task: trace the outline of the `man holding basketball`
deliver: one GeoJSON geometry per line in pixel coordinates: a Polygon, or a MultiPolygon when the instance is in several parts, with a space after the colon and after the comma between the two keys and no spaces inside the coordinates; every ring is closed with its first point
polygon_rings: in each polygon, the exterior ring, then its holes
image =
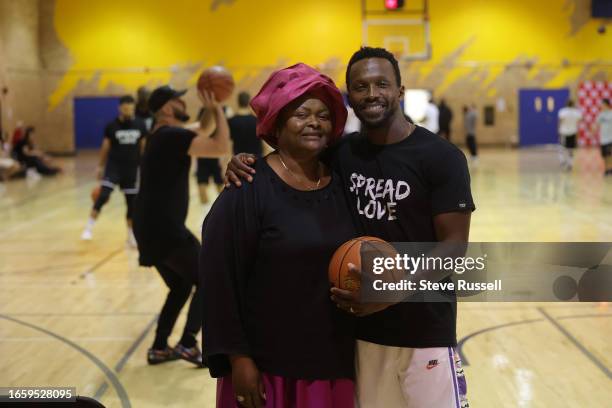
{"type": "Polygon", "coordinates": [[[126,217],[128,232],[127,244],[134,248],[136,244],[132,230],[133,207],[134,199],[138,191],[138,170],[142,143],[147,133],[146,124],[139,119],[135,118],[135,99],[128,94],[119,99],[119,116],[107,125],[104,132],[104,137],[101,149],[99,165],[97,169],[97,177],[100,181],[100,193],[95,201],[85,228],[80,237],[84,240],[91,240],[93,236],[93,228],[102,208],[108,201],[115,186],[119,186],[124,194],[127,208],[126,217]]]}
{"type": "Polygon", "coordinates": [[[189,173],[192,157],[219,157],[229,154],[230,148],[228,125],[221,107],[209,92],[198,92],[205,111],[199,126],[188,129],[184,125],[189,119],[185,102],[180,98],[187,92],[175,90],[168,86],[162,86],[153,91],[149,99],[149,107],[155,118],[155,126],[152,133],[148,138],[141,166],[141,186],[136,202],[136,210],[134,220],[134,230],[138,244],[141,265],[155,267],[169,288],[169,293],[160,313],[154,342],[147,355],[149,364],[158,364],[178,358],[182,358],[197,365],[202,366],[202,355],[197,346],[196,337],[202,326],[202,302],[198,280],[198,260],[200,245],[197,239],[185,226],[189,200],[189,173]],[[189,298],[195,285],[197,289],[192,297],[183,334],[175,348],[168,347],[168,339],[181,310],[189,298]]]}
{"type": "MultiPolygon", "coordinates": [[[[346,75],[349,103],[362,123],[362,131],[348,136],[329,152],[332,166],[341,175],[345,194],[353,210],[352,215],[360,235],[375,236],[389,242],[468,242],[471,213],[475,208],[471,195],[469,174],[465,157],[459,150],[447,141],[421,127],[413,125],[405,119],[400,104],[404,92],[398,64],[393,55],[383,49],[365,47],[355,53],[348,64],[346,75]],[[394,194],[381,193],[379,186],[393,188],[394,194]]],[[[467,407],[466,386],[459,360],[454,351],[456,344],[456,302],[434,303],[361,304],[359,294],[332,288],[332,299],[345,311],[360,316],[357,337],[357,405],[364,408],[387,407],[432,408],[467,407]]],[[[238,176],[252,180],[253,170],[242,162],[253,163],[253,157],[233,157],[226,177],[239,186],[238,176]]]]}

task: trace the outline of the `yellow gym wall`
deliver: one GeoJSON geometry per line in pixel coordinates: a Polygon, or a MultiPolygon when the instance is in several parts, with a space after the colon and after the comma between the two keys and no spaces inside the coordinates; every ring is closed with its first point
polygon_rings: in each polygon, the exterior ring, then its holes
{"type": "MultiPolygon", "coordinates": [[[[232,1],[111,0],[102,1],[57,0],[55,22],[58,35],[75,59],[72,69],[83,73],[66,76],[49,101],[52,107],[68,94],[79,80],[88,79],[97,71],[101,72],[99,87],[104,88],[110,81],[132,90],[146,82],[169,82],[174,70],[195,64],[201,66],[221,63],[231,68],[239,81],[246,74],[259,71],[263,68],[298,61],[320,64],[335,56],[344,62],[359,44],[359,3],[353,0],[328,1],[320,0],[299,2],[238,0],[232,1]],[[150,68],[148,73],[143,72],[144,67],[150,68]]],[[[188,80],[195,83],[195,76],[188,80]]]]}
{"type": "MultiPolygon", "coordinates": [[[[198,1],[176,0],[57,0],[53,1],[39,0],[49,12],[40,12],[40,27],[53,27],[52,39],[42,40],[41,51],[46,56],[44,97],[49,114],[45,118],[54,117],[53,136],[44,137],[45,144],[53,150],[72,150],[72,97],[82,95],[133,93],[139,85],[153,85],[169,82],[175,86],[193,87],[201,69],[212,64],[222,64],[233,70],[239,88],[255,92],[273,69],[300,61],[315,65],[331,76],[343,87],[345,64],[361,43],[361,0],[304,0],[300,2],[261,0],[216,0],[198,1]]],[[[486,144],[510,143],[517,133],[516,105],[518,89],[522,87],[574,87],[582,79],[608,79],[612,71],[612,33],[599,35],[596,28],[603,22],[590,19],[590,0],[429,0],[433,53],[431,61],[401,63],[405,87],[431,89],[437,97],[445,96],[458,115],[462,103],[474,102],[478,105],[495,104],[503,99],[507,109],[498,113],[496,126],[479,129],[480,141],[486,144]]],[[[383,0],[367,0],[368,8],[381,7],[383,0]]],[[[456,131],[461,129],[461,120],[455,120],[453,126],[456,131]]],[[[187,101],[195,103],[195,95],[191,92],[187,101]]],[[[406,0],[411,8],[417,0],[406,0]]]]}

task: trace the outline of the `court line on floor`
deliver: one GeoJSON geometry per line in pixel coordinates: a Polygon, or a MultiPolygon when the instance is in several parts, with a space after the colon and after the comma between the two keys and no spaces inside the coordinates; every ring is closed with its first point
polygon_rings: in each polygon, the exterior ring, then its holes
{"type": "Polygon", "coordinates": [[[84,278],[88,274],[92,273],[99,268],[109,261],[118,254],[124,250],[121,246],[120,248],[112,252],[105,257],[93,266],[80,275],[80,277],[84,278]]]}
{"type": "Polygon", "coordinates": [[[1,314],[0,313],[0,318],[28,327],[32,329],[46,334],[62,342],[85,356],[101,370],[113,386],[121,402],[121,406],[125,408],[131,408],[131,404],[129,398],[125,389],[118,378],[109,367],[108,367],[99,359],[93,354],[84,348],[64,337],[51,331],[33,324],[1,314]]]}
{"type": "MultiPolygon", "coordinates": [[[[484,333],[508,327],[525,324],[529,324],[539,322],[543,322],[546,320],[542,318],[538,318],[534,319],[529,319],[501,324],[499,325],[487,327],[469,334],[460,339],[457,344],[456,351],[459,355],[462,361],[463,366],[470,366],[469,359],[468,359],[463,350],[465,343],[472,338],[484,333]]],[[[580,315],[565,316],[558,318],[561,319],[581,318],[600,317],[608,317],[612,316],[611,314],[584,314],[580,315]]]]}
{"type": "Polygon", "coordinates": [[[157,321],[159,316],[160,315],[156,314],[140,335],[126,352],[124,355],[114,368],[118,373],[122,370],[126,363],[133,354],[137,348],[142,342],[148,333],[152,328],[157,321]]]}
{"type": "Polygon", "coordinates": [[[577,339],[566,329],[556,320],[552,317],[542,308],[538,306],[537,310],[553,325],[577,348],[594,364],[609,378],[612,379],[612,372],[599,360],[577,339]]]}
{"type": "Polygon", "coordinates": [[[518,325],[527,324],[544,321],[544,319],[539,318],[537,319],[530,319],[512,322],[488,327],[469,334],[469,335],[463,337],[457,344],[456,351],[459,355],[462,361],[462,366],[470,366],[469,360],[463,351],[463,347],[467,341],[474,337],[487,332],[518,325]]]}
{"type": "MultiPolygon", "coordinates": [[[[147,325],[140,335],[128,349],[123,356],[115,366],[115,372],[120,373],[129,359],[144,339],[153,326],[157,321],[158,317],[157,313],[153,318],[147,325]]],[[[105,381],[98,389],[94,395],[94,399],[99,400],[105,393],[108,387],[108,383],[105,381]]]]}

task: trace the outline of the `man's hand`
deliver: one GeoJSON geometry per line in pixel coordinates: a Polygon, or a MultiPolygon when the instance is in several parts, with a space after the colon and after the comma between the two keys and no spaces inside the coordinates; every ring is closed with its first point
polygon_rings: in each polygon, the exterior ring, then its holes
{"type": "MultiPolygon", "coordinates": [[[[332,287],[331,290],[332,295],[331,298],[337,305],[341,309],[349,313],[359,317],[370,315],[384,310],[395,303],[361,303],[360,298],[360,292],[341,289],[336,287],[332,287]]],[[[348,266],[350,273],[363,277],[361,271],[353,264],[349,262],[348,266]]]]}
{"type": "Polygon", "coordinates": [[[199,129],[200,132],[205,133],[209,136],[214,132],[217,126],[215,118],[215,111],[218,109],[222,109],[218,102],[216,101],[214,96],[211,92],[198,90],[198,97],[201,101],[204,112],[199,122],[196,122],[191,124],[185,125],[185,128],[196,131],[199,129]]]}
{"type": "Polygon", "coordinates": [[[206,110],[210,110],[214,109],[218,106],[218,102],[217,102],[213,93],[209,91],[203,90],[198,90],[198,97],[201,101],[202,105],[206,110]]]}
{"type": "Polygon", "coordinates": [[[232,384],[236,399],[240,405],[246,408],[263,408],[265,404],[265,389],[261,375],[253,360],[247,356],[237,356],[230,356],[232,368],[232,384]]]}
{"type": "Polygon", "coordinates": [[[225,186],[226,188],[233,184],[237,187],[241,187],[241,179],[251,182],[254,180],[251,174],[255,174],[257,172],[249,165],[253,165],[257,159],[256,156],[248,153],[240,153],[232,157],[231,161],[228,163],[225,174],[225,186]]]}

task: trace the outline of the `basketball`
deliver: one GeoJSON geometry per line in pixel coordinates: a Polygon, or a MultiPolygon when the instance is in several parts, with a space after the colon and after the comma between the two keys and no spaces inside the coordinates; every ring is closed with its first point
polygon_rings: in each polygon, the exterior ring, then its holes
{"type": "Polygon", "coordinates": [[[376,237],[366,236],[362,236],[350,240],[341,245],[334,253],[329,264],[328,271],[329,280],[337,288],[353,291],[358,291],[361,285],[360,276],[350,271],[348,267],[348,263],[352,263],[358,268],[362,268],[362,255],[367,251],[369,259],[372,256],[394,256],[396,253],[395,248],[385,241],[376,237]]]}
{"type": "Polygon", "coordinates": [[[203,71],[198,80],[197,86],[199,90],[204,91],[204,90],[212,92],[215,96],[215,98],[218,102],[222,102],[228,99],[234,90],[235,84],[234,80],[230,72],[225,68],[221,66],[214,66],[203,71]]]}
{"type": "Polygon", "coordinates": [[[101,186],[99,185],[95,187],[94,187],[91,192],[91,198],[94,203],[96,202],[100,194],[101,190],[101,186]]]}

